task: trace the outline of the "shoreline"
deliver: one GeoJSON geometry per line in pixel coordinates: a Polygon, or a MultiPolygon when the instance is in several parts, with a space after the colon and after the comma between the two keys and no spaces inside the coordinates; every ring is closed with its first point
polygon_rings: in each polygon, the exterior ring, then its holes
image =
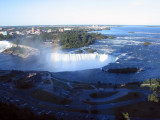
{"type": "Polygon", "coordinates": [[[17,45],[12,43],[11,48],[8,48],[1,52],[5,54],[10,54],[11,55],[20,57],[24,59],[31,57],[29,56],[39,55],[40,53],[40,51],[38,49],[23,45],[17,45]]]}
{"type": "Polygon", "coordinates": [[[31,72],[42,73],[52,73],[55,77],[59,79],[63,79],[69,82],[79,82],[91,84],[90,83],[96,84],[100,82],[100,83],[105,84],[117,85],[120,86],[125,84],[138,82],[140,83],[145,80],[146,80],[145,78],[143,79],[144,78],[135,79],[135,75],[138,73],[122,74],[117,74],[113,73],[105,72],[99,69],[91,69],[87,70],[76,71],[62,72],[52,72],[46,71],[30,70],[0,70],[0,72],[6,71],[5,72],[17,71],[27,73],[31,72]],[[133,76],[133,79],[127,77],[132,76],[133,76]],[[126,79],[127,78],[129,79],[126,79]]]}

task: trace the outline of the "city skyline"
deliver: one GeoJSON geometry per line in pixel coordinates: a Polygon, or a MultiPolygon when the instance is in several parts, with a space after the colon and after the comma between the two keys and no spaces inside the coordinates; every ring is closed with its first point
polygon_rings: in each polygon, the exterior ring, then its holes
{"type": "Polygon", "coordinates": [[[96,24],[119,25],[160,25],[160,17],[158,13],[160,13],[160,1],[158,0],[151,0],[153,1],[147,0],[111,0],[113,1],[107,0],[76,0],[78,1],[72,0],[47,0],[43,1],[35,0],[34,1],[28,0],[26,1],[14,0],[0,0],[1,4],[0,5],[0,11],[4,11],[0,13],[0,14],[3,19],[0,19],[0,26],[11,26],[34,25],[77,25],[75,24],[81,25],[96,24]]]}

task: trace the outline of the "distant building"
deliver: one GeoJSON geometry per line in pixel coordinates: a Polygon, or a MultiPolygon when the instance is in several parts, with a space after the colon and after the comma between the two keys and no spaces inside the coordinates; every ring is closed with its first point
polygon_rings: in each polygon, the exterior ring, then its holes
{"type": "Polygon", "coordinates": [[[20,31],[16,31],[16,34],[20,34],[20,31]]]}
{"type": "Polygon", "coordinates": [[[33,31],[30,30],[26,31],[27,34],[31,34],[32,32],[33,31]]]}
{"type": "Polygon", "coordinates": [[[7,29],[7,31],[13,31],[15,29],[13,28],[9,28],[11,29],[7,29]]]}
{"type": "Polygon", "coordinates": [[[32,33],[35,33],[35,30],[33,26],[32,29],[32,33]]]}
{"type": "Polygon", "coordinates": [[[50,29],[48,29],[47,32],[48,33],[52,32],[52,30],[50,29]]]}
{"type": "Polygon", "coordinates": [[[20,31],[16,31],[16,35],[17,33],[18,35],[22,33],[20,31]]]}
{"type": "Polygon", "coordinates": [[[37,34],[41,34],[41,29],[37,29],[37,34]]]}
{"type": "Polygon", "coordinates": [[[64,28],[64,31],[69,31],[73,29],[70,28],[64,28]]]}
{"type": "Polygon", "coordinates": [[[16,32],[9,32],[9,35],[16,35],[16,32]]]}
{"type": "Polygon", "coordinates": [[[4,35],[8,35],[8,32],[6,31],[1,31],[0,34],[4,35]]]}
{"type": "Polygon", "coordinates": [[[0,31],[2,31],[4,29],[0,27],[0,31]]]}
{"type": "Polygon", "coordinates": [[[60,32],[64,32],[64,29],[60,28],[59,31],[60,32]]]}

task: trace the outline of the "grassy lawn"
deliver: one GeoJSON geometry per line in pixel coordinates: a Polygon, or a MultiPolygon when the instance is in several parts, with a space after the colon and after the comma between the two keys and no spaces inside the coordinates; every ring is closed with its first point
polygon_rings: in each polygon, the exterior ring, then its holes
{"type": "Polygon", "coordinates": [[[74,85],[72,82],[72,86],[75,88],[80,88],[88,90],[93,89],[94,89],[91,85],[87,84],[78,84],[74,83],[74,85]]]}
{"type": "Polygon", "coordinates": [[[92,114],[101,114],[110,115],[114,115],[114,110],[115,109],[112,108],[108,109],[96,110],[96,109],[91,111],[92,114]]]}
{"type": "Polygon", "coordinates": [[[87,89],[87,90],[94,89],[90,84],[87,84],[87,83],[81,83],[76,81],[73,82],[62,79],[57,78],[61,81],[55,80],[55,79],[52,79],[53,83],[55,86],[58,86],[66,90],[70,90],[70,87],[67,85],[67,82],[70,82],[71,86],[75,88],[78,87],[78,88],[87,89]],[[61,82],[62,81],[62,82],[61,82]]]}
{"type": "Polygon", "coordinates": [[[124,86],[120,88],[125,88],[135,90],[139,89],[140,90],[150,90],[149,86],[136,86],[132,85],[134,86],[130,85],[132,86],[128,85],[130,86],[124,86]]]}
{"type": "Polygon", "coordinates": [[[104,88],[104,89],[108,88],[112,88],[114,87],[110,84],[103,84],[97,85],[99,84],[92,84],[97,88],[104,88]]]}
{"type": "Polygon", "coordinates": [[[0,76],[0,82],[5,82],[3,81],[7,82],[11,82],[13,77],[16,75],[13,74],[6,74],[8,75],[0,76]]]}
{"type": "Polygon", "coordinates": [[[129,85],[125,86],[121,87],[121,88],[134,89],[140,89],[140,87],[135,85],[129,85]]]}
{"type": "Polygon", "coordinates": [[[143,96],[145,96],[141,93],[133,92],[129,92],[128,94],[124,96],[114,100],[105,102],[99,102],[85,101],[81,101],[87,104],[94,105],[106,104],[113,103],[120,102],[128,100],[130,100],[142,97],[143,96]]]}
{"type": "Polygon", "coordinates": [[[68,99],[58,96],[43,90],[39,89],[35,90],[33,90],[30,94],[31,96],[35,98],[43,101],[52,103],[57,104],[70,104],[72,101],[68,99]]]}
{"type": "Polygon", "coordinates": [[[52,79],[53,83],[54,86],[58,86],[65,90],[70,90],[70,88],[67,84],[67,83],[62,82],[54,79],[52,79]]]}
{"type": "Polygon", "coordinates": [[[129,105],[116,108],[115,109],[115,115],[117,116],[121,116],[119,115],[123,112],[127,112],[130,114],[128,115],[132,117],[147,118],[153,118],[151,119],[156,118],[160,118],[160,113],[159,115],[160,111],[160,103],[145,102],[142,102],[138,103],[129,105]]]}
{"type": "Polygon", "coordinates": [[[97,99],[100,98],[104,98],[109,97],[119,92],[116,91],[114,92],[104,92],[100,93],[102,92],[94,93],[90,94],[90,97],[97,99]]]}
{"type": "Polygon", "coordinates": [[[48,79],[43,82],[45,84],[51,84],[50,80],[48,79]]]}
{"type": "Polygon", "coordinates": [[[5,73],[5,71],[0,71],[0,73],[5,73]]]}
{"type": "Polygon", "coordinates": [[[128,94],[124,96],[109,102],[114,103],[123,101],[130,100],[142,97],[145,96],[141,93],[133,92],[129,92],[128,94]]]}
{"type": "Polygon", "coordinates": [[[139,103],[134,104],[118,107],[119,108],[104,109],[98,110],[98,114],[103,114],[114,115],[116,116],[116,120],[122,120],[122,113],[128,113],[130,117],[143,118],[143,119],[147,118],[154,119],[160,119],[160,108],[159,110],[160,106],[160,103],[145,102],[141,102],[139,103]]]}

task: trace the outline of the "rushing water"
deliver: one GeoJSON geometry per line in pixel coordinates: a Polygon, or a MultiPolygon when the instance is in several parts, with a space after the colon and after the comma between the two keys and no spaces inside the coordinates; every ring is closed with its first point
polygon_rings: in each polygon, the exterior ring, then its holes
{"type": "MultiPolygon", "coordinates": [[[[123,75],[118,75],[107,73],[101,71],[97,71],[90,76],[86,76],[90,71],[83,73],[83,78],[81,79],[82,73],[79,77],[78,74],[70,75],[72,76],[71,80],[85,80],[89,78],[93,77],[92,80],[100,80],[100,79],[104,82],[114,82],[118,80],[119,83],[123,83],[127,77],[127,82],[131,82],[135,81],[144,80],[147,78],[155,78],[160,77],[160,48],[160,27],[135,26],[125,26],[121,27],[114,27],[110,30],[94,31],[92,32],[99,32],[107,36],[111,36],[112,35],[116,37],[113,39],[109,39],[109,38],[101,40],[96,40],[96,42],[88,47],[84,47],[80,48],[67,50],[65,54],[63,53],[56,54],[52,53],[43,54],[39,56],[26,59],[22,59],[15,56],[8,55],[0,53],[0,69],[18,69],[31,70],[60,71],[73,71],[91,69],[104,67],[106,69],[113,68],[117,68],[134,67],[141,68],[144,70],[139,73],[126,75],[122,74],[123,75]],[[92,54],[88,54],[86,51],[86,48],[90,48],[96,50],[96,53],[92,54]],[[76,54],[76,51],[80,49],[83,51],[83,54],[76,54]],[[151,42],[152,44],[148,46],[143,45],[144,42],[151,42]],[[76,79],[78,75],[79,79],[76,79]]],[[[65,78],[69,78],[67,72],[66,77],[64,73],[63,75],[65,78]]]]}
{"type": "MultiPolygon", "coordinates": [[[[103,72],[99,70],[77,72],[67,73],[63,73],[62,77],[61,74],[56,74],[61,77],[68,78],[71,80],[79,80],[85,82],[85,81],[89,82],[98,81],[109,83],[121,83],[141,81],[145,80],[147,78],[160,78],[160,27],[137,26],[136,26],[125,26],[121,27],[115,27],[110,29],[112,30],[92,31],[96,33],[101,33],[107,36],[111,36],[112,35],[116,38],[112,39],[109,39],[97,40],[96,43],[89,46],[88,47],[95,50],[99,53],[112,55],[118,57],[118,60],[114,63],[112,63],[102,68],[106,69],[115,68],[119,68],[134,67],[141,68],[144,70],[139,73],[125,74],[117,74],[105,72],[103,72]],[[145,42],[151,42],[152,44],[148,46],[144,46],[143,43],[145,42]]],[[[80,49],[86,50],[86,47],[80,49]]]]}
{"type": "MultiPolygon", "coordinates": [[[[72,71],[84,70],[89,69],[100,68],[116,61],[117,59],[116,57],[106,54],[100,54],[96,53],[88,54],[82,54],[58,53],[52,53],[48,51],[47,53],[45,52],[39,56],[31,57],[27,59],[22,59],[16,56],[9,55],[0,53],[1,60],[0,58],[0,69],[11,70],[9,69],[20,70],[32,70],[49,71],[53,72],[72,71]]],[[[0,41],[0,50],[3,51],[6,49],[11,47],[12,45],[10,42],[6,41],[0,41]]]]}
{"type": "Polygon", "coordinates": [[[53,53],[50,55],[49,53],[48,57],[49,55],[48,61],[49,59],[48,63],[50,63],[49,65],[53,66],[53,69],[51,70],[62,71],[72,71],[83,70],[87,69],[100,68],[111,63],[115,62],[117,59],[116,57],[104,54],[92,53],[94,54],[61,54],[53,53]]]}

